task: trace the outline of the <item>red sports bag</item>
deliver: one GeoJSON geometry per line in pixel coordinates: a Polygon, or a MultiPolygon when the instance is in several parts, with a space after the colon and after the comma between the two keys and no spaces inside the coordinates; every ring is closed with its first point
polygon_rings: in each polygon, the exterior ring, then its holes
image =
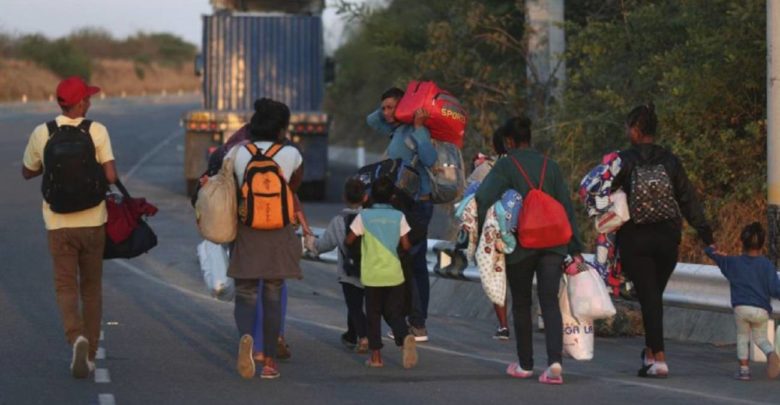
{"type": "Polygon", "coordinates": [[[395,111],[395,117],[398,121],[409,124],[413,123],[415,110],[423,108],[429,113],[429,117],[424,124],[429,130],[432,138],[438,140],[455,144],[458,148],[462,148],[467,118],[466,111],[458,100],[448,92],[440,89],[434,82],[430,81],[423,82],[411,81],[408,86],[404,96],[399,102],[395,111]]]}
{"type": "Polygon", "coordinates": [[[572,231],[567,214],[562,204],[551,196],[542,191],[546,169],[547,159],[545,155],[538,188],[534,186],[524,169],[514,157],[510,156],[530,187],[529,193],[525,196],[518,221],[517,234],[520,245],[525,248],[538,249],[549,248],[568,244],[572,236],[572,231]]]}

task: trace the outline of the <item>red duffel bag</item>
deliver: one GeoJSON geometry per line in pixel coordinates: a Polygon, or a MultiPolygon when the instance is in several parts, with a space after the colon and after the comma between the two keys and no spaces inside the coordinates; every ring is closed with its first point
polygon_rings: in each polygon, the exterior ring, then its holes
{"type": "Polygon", "coordinates": [[[113,243],[120,243],[128,239],[137,227],[142,216],[152,216],[156,214],[158,210],[155,206],[149,203],[143,198],[132,198],[127,191],[118,178],[115,184],[122,194],[121,196],[112,193],[107,195],[106,202],[108,217],[106,225],[106,233],[113,243]]]}
{"type": "Polygon", "coordinates": [[[429,130],[433,139],[455,144],[458,148],[462,148],[467,118],[466,111],[458,100],[449,93],[440,89],[433,81],[420,82],[412,80],[407,87],[405,94],[396,107],[395,116],[398,121],[412,125],[416,109],[423,108],[429,113],[429,117],[426,121],[425,125],[429,130]]]}

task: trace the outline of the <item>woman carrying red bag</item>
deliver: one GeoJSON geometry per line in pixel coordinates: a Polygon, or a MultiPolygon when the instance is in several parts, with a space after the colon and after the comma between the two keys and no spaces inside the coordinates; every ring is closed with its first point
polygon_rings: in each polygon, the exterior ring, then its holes
{"type": "Polygon", "coordinates": [[[562,206],[571,228],[572,236],[569,241],[554,246],[529,248],[520,243],[513,253],[506,256],[507,277],[512,298],[512,307],[517,344],[518,362],[511,363],[506,371],[510,376],[518,378],[529,378],[533,376],[532,319],[531,313],[532,301],[532,285],[534,274],[537,278],[537,288],[545,329],[548,367],[539,378],[540,382],[547,384],[562,384],[562,321],[558,298],[563,259],[567,253],[577,257],[583,248],[577,228],[568,185],[557,163],[548,159],[541,153],[531,148],[531,121],[523,116],[508,120],[504,127],[507,155],[499,159],[480,186],[476,194],[480,225],[484,222],[488,207],[498,201],[506,190],[513,189],[523,195],[525,203],[532,187],[548,195],[562,206]]]}

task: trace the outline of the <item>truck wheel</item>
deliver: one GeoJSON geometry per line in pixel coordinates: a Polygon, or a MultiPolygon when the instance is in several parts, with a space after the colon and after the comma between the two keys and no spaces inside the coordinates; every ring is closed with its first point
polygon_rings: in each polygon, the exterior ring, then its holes
{"type": "Polygon", "coordinates": [[[307,182],[302,183],[298,190],[298,195],[302,200],[307,201],[321,201],[325,199],[326,195],[326,180],[320,180],[307,182]]]}

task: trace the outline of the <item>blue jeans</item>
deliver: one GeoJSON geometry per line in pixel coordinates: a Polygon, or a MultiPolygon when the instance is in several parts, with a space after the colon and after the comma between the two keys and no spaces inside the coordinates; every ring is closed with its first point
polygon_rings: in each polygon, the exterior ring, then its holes
{"type": "Polygon", "coordinates": [[[433,213],[433,203],[430,201],[416,201],[407,216],[407,220],[413,229],[415,234],[420,235],[421,239],[414,244],[409,252],[412,277],[409,281],[410,294],[411,298],[411,310],[408,320],[410,325],[416,328],[424,328],[427,316],[430,294],[430,289],[428,269],[426,256],[427,252],[427,235],[428,229],[433,213]]]}

